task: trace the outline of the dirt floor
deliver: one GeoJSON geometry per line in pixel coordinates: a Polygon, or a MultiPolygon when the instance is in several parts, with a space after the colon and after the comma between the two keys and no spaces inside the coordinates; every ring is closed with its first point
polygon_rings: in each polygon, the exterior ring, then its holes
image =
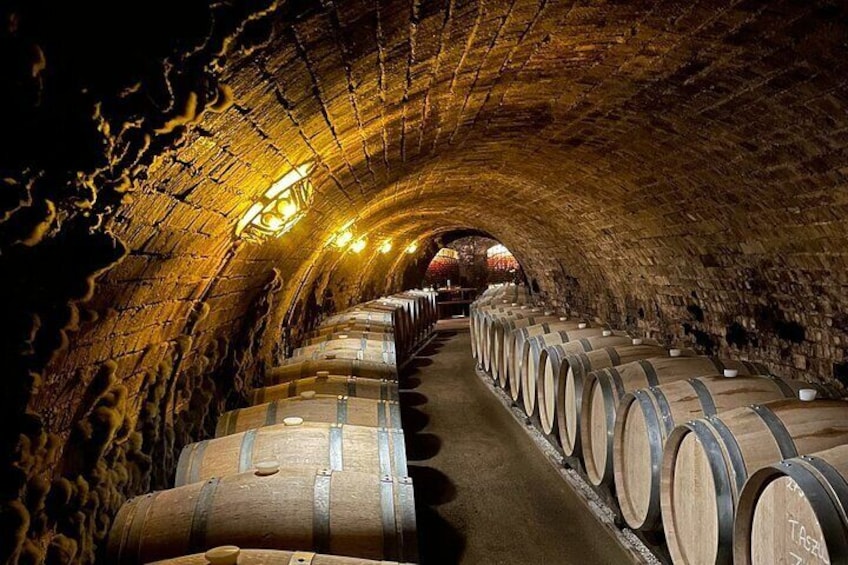
{"type": "Polygon", "coordinates": [[[470,350],[470,336],[464,324],[453,321],[447,329],[441,328],[435,340],[423,350],[407,369],[401,388],[401,399],[411,473],[415,483],[421,562],[426,565],[476,564],[485,565],[627,564],[630,560],[608,531],[604,530],[548,462],[544,456],[476,374],[470,350]]]}

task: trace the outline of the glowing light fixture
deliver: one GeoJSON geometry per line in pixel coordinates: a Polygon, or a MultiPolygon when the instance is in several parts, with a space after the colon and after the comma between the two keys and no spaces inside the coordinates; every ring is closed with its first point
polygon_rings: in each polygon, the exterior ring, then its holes
{"type": "Polygon", "coordinates": [[[364,237],[358,239],[349,245],[350,250],[354,253],[358,253],[362,251],[366,246],[367,242],[364,237]]]}
{"type": "Polygon", "coordinates": [[[347,229],[342,231],[336,235],[333,242],[335,246],[339,248],[343,248],[347,246],[353,239],[353,234],[351,230],[347,229]]]}
{"type": "Polygon", "coordinates": [[[249,209],[236,226],[236,236],[256,243],[285,234],[299,221],[303,218],[314,197],[314,191],[312,185],[307,177],[312,168],[312,163],[305,163],[289,172],[273,184],[249,209]]]}
{"type": "Polygon", "coordinates": [[[392,248],[392,242],[390,239],[386,239],[381,245],[378,251],[382,254],[386,254],[390,252],[392,248]]]}
{"type": "Polygon", "coordinates": [[[412,242],[412,243],[408,245],[406,249],[406,253],[410,254],[414,254],[418,249],[418,243],[416,242],[412,242]]]}

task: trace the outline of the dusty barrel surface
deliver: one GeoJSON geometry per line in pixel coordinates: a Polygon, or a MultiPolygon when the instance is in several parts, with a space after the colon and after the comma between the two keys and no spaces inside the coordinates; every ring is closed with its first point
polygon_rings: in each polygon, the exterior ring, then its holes
{"type": "Polygon", "coordinates": [[[354,338],[346,337],[342,339],[337,339],[297,348],[293,352],[292,360],[305,359],[342,358],[374,361],[388,363],[396,363],[397,357],[394,341],[370,340],[366,338],[354,338]]]}
{"type": "Polygon", "coordinates": [[[110,530],[106,553],[108,563],[132,565],[203,551],[226,544],[263,549],[286,548],[355,556],[373,559],[415,560],[417,551],[414,500],[411,481],[407,478],[396,478],[346,471],[319,471],[281,468],[273,474],[261,476],[253,472],[237,474],[136,497],[122,506],[110,530]]]}
{"type": "MultiPolygon", "coordinates": [[[[393,561],[377,561],[359,558],[319,554],[311,552],[299,552],[275,550],[240,549],[236,565],[411,565],[393,561]]],[[[211,565],[204,552],[185,556],[153,562],[149,565],[211,565]]]]}
{"type": "Polygon", "coordinates": [[[395,380],[362,378],[353,376],[329,375],[323,372],[317,376],[294,380],[282,384],[254,389],[251,395],[250,403],[255,405],[280,399],[297,397],[304,393],[312,392],[323,395],[345,395],[351,397],[398,401],[398,384],[395,380]]]}
{"type": "Polygon", "coordinates": [[[512,398],[517,401],[521,393],[521,375],[529,350],[528,340],[538,336],[559,331],[577,330],[583,325],[588,328],[588,322],[576,320],[570,320],[562,315],[557,321],[533,325],[518,329],[513,331],[513,342],[512,363],[508,366],[506,375],[508,390],[512,398]]]}
{"type": "Polygon", "coordinates": [[[300,417],[306,422],[317,422],[386,428],[401,428],[399,403],[392,401],[384,401],[344,396],[317,395],[312,398],[298,397],[278,400],[245,408],[228,411],[221,415],[216,428],[216,438],[264,426],[283,423],[284,419],[290,417],[300,417]]]}
{"type": "Polygon", "coordinates": [[[309,337],[304,340],[304,346],[317,345],[327,342],[333,342],[346,339],[359,340],[365,339],[369,342],[384,342],[391,343],[393,347],[395,343],[393,331],[381,331],[342,330],[313,337],[309,337]]]}
{"type": "Polygon", "coordinates": [[[580,418],[580,432],[583,460],[588,478],[593,485],[610,484],[614,481],[612,448],[618,405],[624,395],[635,390],[690,378],[713,375],[728,370],[735,370],[740,375],[769,374],[766,367],[753,363],[704,356],[678,357],[665,356],[645,359],[590,373],[585,377],[580,418]]]}
{"type": "Polygon", "coordinates": [[[348,375],[366,378],[397,380],[397,366],[390,364],[374,361],[334,358],[336,359],[304,360],[291,360],[283,365],[269,369],[265,375],[265,382],[269,385],[279,384],[302,378],[316,376],[321,370],[333,375],[348,375]]]}
{"type": "Polygon", "coordinates": [[[676,427],[669,436],[663,458],[661,493],[662,520],[669,551],[675,563],[730,563],[732,559],[732,532],[737,499],[748,476],[758,470],[779,461],[848,443],[848,402],[841,400],[818,400],[807,402],[793,399],[754,405],[725,412],[710,418],[698,419],[676,427]]]}
{"type": "Polygon", "coordinates": [[[300,423],[295,419],[293,423],[273,425],[187,445],[181,452],[176,472],[175,487],[208,479],[251,471],[258,462],[274,460],[282,467],[298,467],[316,470],[351,471],[397,476],[408,476],[403,430],[322,423],[300,423]]]}
{"type": "Polygon", "coordinates": [[[739,498],[734,530],[734,562],[739,565],[769,565],[779,563],[811,563],[834,564],[848,562],[848,519],[845,514],[848,507],[848,444],[770,465],[753,473],[745,485],[739,498]]]}
{"type": "Polygon", "coordinates": [[[589,327],[570,330],[562,330],[529,338],[525,343],[525,350],[526,354],[524,358],[520,376],[520,382],[521,396],[525,413],[529,416],[533,416],[536,412],[537,386],[539,375],[539,363],[542,352],[545,348],[551,345],[564,343],[590,337],[602,336],[606,328],[596,327],[589,327]]]}
{"type": "Polygon", "coordinates": [[[748,405],[795,397],[800,389],[813,386],[799,381],[784,380],[769,376],[709,376],[689,379],[634,391],[625,395],[618,407],[613,444],[614,475],[617,495],[622,514],[628,525],[635,529],[657,529],[660,525],[660,472],[665,441],[675,425],[694,419],[713,416],[718,413],[748,405]]]}
{"type": "Polygon", "coordinates": [[[495,325],[495,350],[493,362],[493,376],[502,388],[506,388],[507,382],[508,366],[513,363],[513,354],[515,346],[515,330],[544,323],[554,323],[559,321],[560,316],[556,315],[550,309],[529,316],[519,315],[504,319],[495,325]]]}

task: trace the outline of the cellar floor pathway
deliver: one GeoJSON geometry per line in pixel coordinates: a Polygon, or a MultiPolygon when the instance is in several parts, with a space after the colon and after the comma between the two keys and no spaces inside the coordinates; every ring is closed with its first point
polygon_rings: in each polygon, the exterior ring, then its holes
{"type": "Polygon", "coordinates": [[[401,395],[410,461],[410,473],[415,481],[421,558],[423,565],[450,565],[454,563],[473,565],[567,565],[624,564],[632,562],[610,533],[603,529],[514,419],[476,374],[470,350],[470,335],[466,327],[458,330],[440,331],[435,340],[408,367],[401,395]]]}

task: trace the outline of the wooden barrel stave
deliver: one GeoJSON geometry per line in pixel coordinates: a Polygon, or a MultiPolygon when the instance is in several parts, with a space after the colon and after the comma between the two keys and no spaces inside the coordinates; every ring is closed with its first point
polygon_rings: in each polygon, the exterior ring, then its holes
{"type": "Polygon", "coordinates": [[[508,390],[513,400],[517,401],[521,394],[521,376],[525,360],[529,351],[528,340],[537,336],[562,331],[577,330],[582,322],[575,320],[570,320],[560,317],[556,322],[539,324],[522,328],[513,332],[514,342],[512,357],[512,362],[507,368],[507,380],[508,390]]]}
{"type": "Polygon", "coordinates": [[[326,371],[333,375],[350,375],[365,378],[397,380],[397,366],[380,362],[339,358],[335,359],[304,360],[291,362],[268,370],[265,375],[265,381],[268,386],[289,382],[293,380],[315,376],[320,371],[326,371]]]}
{"type": "MultiPolygon", "coordinates": [[[[298,552],[277,550],[241,549],[238,558],[238,565],[412,565],[408,563],[402,564],[397,561],[377,561],[353,557],[319,554],[312,552],[298,552]]],[[[210,565],[203,552],[191,555],[183,556],[154,562],[147,565],[210,565]]]]}
{"type": "Polygon", "coordinates": [[[656,386],[670,382],[720,373],[726,369],[736,370],[740,375],[769,374],[766,367],[753,363],[705,356],[675,357],[666,356],[640,360],[623,365],[590,373],[585,377],[580,418],[580,434],[583,459],[587,475],[591,483],[597,486],[602,484],[611,485],[614,479],[612,450],[617,407],[624,395],[637,389],[656,386]]]}
{"type": "Polygon", "coordinates": [[[309,400],[299,397],[279,400],[245,408],[229,411],[221,415],[216,428],[216,438],[268,425],[281,424],[286,417],[300,417],[306,422],[319,422],[385,428],[401,428],[399,403],[392,401],[383,401],[343,396],[317,395],[309,400]]]}
{"type": "Polygon", "coordinates": [[[505,319],[495,326],[495,350],[493,364],[493,376],[501,388],[506,388],[507,384],[508,367],[513,361],[513,351],[515,347],[515,330],[544,323],[555,323],[559,321],[560,316],[554,315],[548,310],[531,316],[517,316],[505,319]]]}
{"type": "Polygon", "coordinates": [[[259,461],[276,460],[283,467],[301,467],[316,470],[351,471],[396,476],[408,476],[403,430],[310,422],[297,425],[277,424],[187,445],[180,453],[175,480],[176,487],[208,479],[251,471],[259,461]]]}
{"type": "Polygon", "coordinates": [[[334,375],[319,375],[312,377],[293,380],[282,384],[258,388],[252,391],[250,401],[252,405],[261,404],[275,400],[298,397],[305,392],[312,392],[323,395],[345,395],[351,397],[398,401],[398,386],[396,381],[385,379],[371,379],[352,376],[334,375]]]}
{"type": "Polygon", "coordinates": [[[818,400],[807,402],[792,399],[739,408],[709,418],[699,419],[677,426],[668,437],[662,463],[661,508],[663,527],[671,556],[675,563],[731,563],[733,550],[732,545],[733,522],[737,499],[748,476],[759,469],[797,455],[812,453],[848,443],[848,403],[844,400],[818,400]],[[706,528],[712,535],[701,537],[706,528]]]}
{"type": "Polygon", "coordinates": [[[206,550],[224,544],[263,549],[303,550],[357,556],[372,559],[416,560],[414,499],[410,480],[363,473],[282,468],[274,474],[266,476],[244,473],[209,480],[142,496],[127,502],[118,513],[111,529],[107,546],[107,562],[134,565],[206,550]]]}

